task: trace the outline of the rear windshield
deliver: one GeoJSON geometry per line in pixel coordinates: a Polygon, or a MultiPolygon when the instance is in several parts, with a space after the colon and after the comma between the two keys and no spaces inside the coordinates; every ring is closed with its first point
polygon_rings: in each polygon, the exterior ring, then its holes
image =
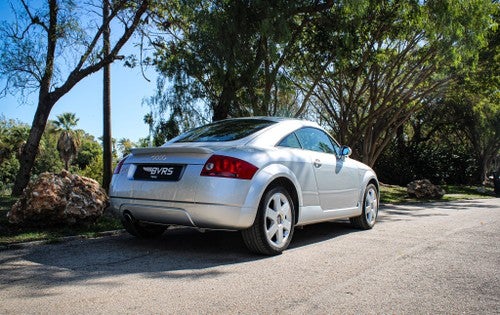
{"type": "Polygon", "coordinates": [[[241,139],[250,135],[275,123],[273,121],[257,119],[236,119],[234,120],[226,120],[217,122],[194,129],[180,136],[175,142],[221,142],[237,140],[241,139]]]}

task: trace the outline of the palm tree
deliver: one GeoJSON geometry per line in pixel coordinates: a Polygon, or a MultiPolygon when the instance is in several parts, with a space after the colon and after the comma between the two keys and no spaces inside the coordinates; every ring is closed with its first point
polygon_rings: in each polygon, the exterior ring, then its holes
{"type": "Polygon", "coordinates": [[[57,149],[61,158],[65,164],[65,169],[69,170],[70,161],[76,156],[79,145],[79,141],[76,133],[72,128],[76,126],[79,120],[74,113],[64,113],[57,116],[57,120],[53,121],[57,131],[59,131],[60,135],[57,144],[57,149]]]}
{"type": "Polygon", "coordinates": [[[132,148],[136,146],[136,144],[129,139],[127,138],[123,138],[118,141],[118,147],[122,154],[122,156],[126,156],[126,155],[130,154],[132,148]]]}
{"type": "Polygon", "coordinates": [[[18,160],[21,158],[26,142],[27,137],[28,139],[29,133],[29,128],[21,127],[14,127],[10,132],[10,136],[9,138],[10,144],[15,152],[16,153],[16,157],[18,160]]]}

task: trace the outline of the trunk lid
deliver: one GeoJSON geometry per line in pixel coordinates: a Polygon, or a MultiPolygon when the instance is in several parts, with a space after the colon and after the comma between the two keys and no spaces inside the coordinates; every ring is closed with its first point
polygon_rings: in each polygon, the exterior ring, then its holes
{"type": "Polygon", "coordinates": [[[115,174],[112,183],[112,188],[110,194],[115,197],[119,197],[137,199],[169,201],[194,202],[196,189],[201,171],[205,163],[215,150],[205,147],[169,146],[167,147],[145,148],[140,148],[132,149],[131,154],[125,161],[119,174],[115,174]]]}

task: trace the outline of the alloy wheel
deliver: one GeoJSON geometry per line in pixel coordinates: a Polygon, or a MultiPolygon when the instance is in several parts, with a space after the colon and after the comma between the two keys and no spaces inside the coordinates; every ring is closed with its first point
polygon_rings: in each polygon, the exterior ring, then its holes
{"type": "Polygon", "coordinates": [[[366,220],[369,225],[373,225],[377,217],[378,209],[378,203],[377,192],[375,188],[371,186],[370,186],[366,194],[364,208],[365,206],[365,214],[366,220]]]}
{"type": "Polygon", "coordinates": [[[265,228],[266,236],[269,242],[270,243],[279,248],[284,247],[287,243],[288,238],[291,232],[292,226],[292,212],[289,199],[283,194],[277,191],[268,201],[265,212],[265,228]]]}

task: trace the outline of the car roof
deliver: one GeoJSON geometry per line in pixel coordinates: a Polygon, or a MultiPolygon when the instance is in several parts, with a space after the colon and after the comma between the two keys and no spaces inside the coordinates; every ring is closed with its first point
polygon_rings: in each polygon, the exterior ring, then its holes
{"type": "MultiPolygon", "coordinates": [[[[313,127],[322,129],[317,123],[306,120],[282,117],[260,116],[253,116],[247,117],[230,118],[219,121],[220,122],[224,121],[253,120],[266,120],[275,123],[244,138],[231,141],[223,141],[217,142],[217,145],[222,146],[228,145],[233,146],[237,145],[250,144],[260,146],[265,146],[274,145],[276,141],[283,137],[287,134],[303,127],[313,127]]],[[[176,142],[178,136],[165,143],[164,145],[185,146],[187,145],[192,146],[205,146],[207,142],[190,142],[188,143],[176,142]]]]}
{"type": "Polygon", "coordinates": [[[272,121],[277,123],[290,121],[293,122],[298,122],[302,123],[304,126],[319,126],[317,123],[307,120],[296,118],[281,117],[267,116],[253,116],[249,117],[245,117],[229,118],[224,120],[254,120],[252,119],[259,120],[265,120],[272,121]]]}

